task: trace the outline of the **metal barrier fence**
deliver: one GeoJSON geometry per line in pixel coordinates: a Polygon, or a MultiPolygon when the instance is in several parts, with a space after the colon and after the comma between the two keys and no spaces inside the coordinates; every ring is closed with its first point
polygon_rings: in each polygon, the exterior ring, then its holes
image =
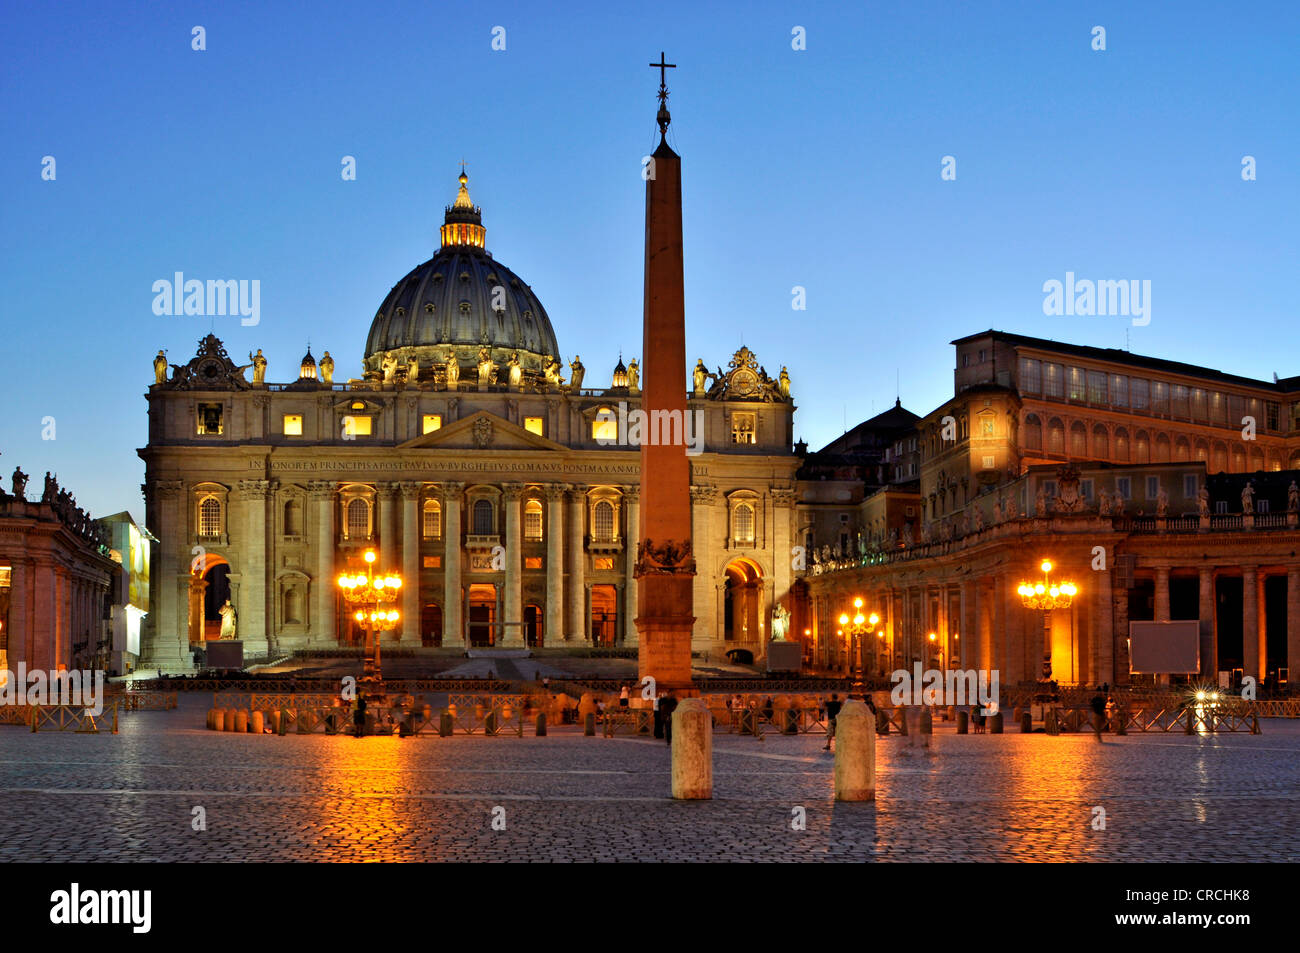
{"type": "Polygon", "coordinates": [[[122,712],[139,711],[156,711],[175,710],[178,705],[178,694],[174,691],[144,690],[134,690],[125,692],[106,692],[106,703],[110,701],[116,703],[122,712]]]}
{"type": "MultiPolygon", "coordinates": [[[[28,707],[30,728],[33,733],[43,730],[70,731],[81,733],[96,733],[100,730],[95,715],[84,706],[62,705],[33,705],[28,707]]],[[[113,706],[113,729],[116,733],[116,718],[117,708],[113,706]]]]}
{"type": "MultiPolygon", "coordinates": [[[[1248,732],[1254,734],[1260,734],[1258,713],[1238,709],[1215,707],[1153,707],[1149,708],[1120,709],[1104,716],[1103,731],[1116,732],[1170,732],[1181,731],[1185,733],[1248,732]]],[[[1090,708],[1058,708],[1049,710],[1048,733],[1094,731],[1093,712],[1090,708]]]]}
{"type": "MultiPolygon", "coordinates": [[[[205,691],[216,692],[228,690],[250,692],[290,693],[291,683],[295,694],[337,694],[341,684],[341,678],[278,677],[274,678],[229,678],[223,679],[203,678],[152,679],[133,682],[131,691],[205,691]]],[[[498,679],[478,678],[430,678],[426,679],[385,680],[384,685],[389,693],[452,692],[504,692],[514,688],[512,683],[498,679]]]]}

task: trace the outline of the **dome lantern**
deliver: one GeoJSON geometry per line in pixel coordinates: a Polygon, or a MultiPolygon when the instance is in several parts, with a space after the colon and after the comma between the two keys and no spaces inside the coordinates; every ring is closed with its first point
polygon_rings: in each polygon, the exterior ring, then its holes
{"type": "Polygon", "coordinates": [[[310,347],[308,347],[307,353],[302,359],[300,367],[300,380],[315,380],[318,378],[316,362],[310,351],[310,347]]]}
{"type": "Polygon", "coordinates": [[[444,224],[441,228],[441,242],[443,249],[454,246],[482,249],[485,248],[485,230],[481,220],[481,208],[473,204],[468,192],[467,185],[468,178],[463,168],[458,178],[459,186],[456,198],[453,204],[445,209],[444,224]]]}

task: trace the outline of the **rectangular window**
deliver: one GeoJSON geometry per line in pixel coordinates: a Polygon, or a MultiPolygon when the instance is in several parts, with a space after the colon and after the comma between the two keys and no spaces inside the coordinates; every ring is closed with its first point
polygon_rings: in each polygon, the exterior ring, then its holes
{"type": "Polygon", "coordinates": [[[1255,504],[1256,512],[1260,514],[1265,514],[1269,512],[1269,500],[1265,499],[1258,499],[1255,504]]]}
{"type": "Polygon", "coordinates": [[[219,435],[223,433],[223,404],[200,403],[197,407],[197,435],[219,435]]]}
{"type": "Polygon", "coordinates": [[[1227,422],[1227,402],[1224,394],[1218,392],[1214,392],[1209,395],[1209,404],[1210,424],[1220,426],[1226,426],[1227,422]]]}
{"type": "Polygon", "coordinates": [[[1183,494],[1185,499],[1196,499],[1199,489],[1199,481],[1196,474],[1185,474],[1184,479],[1183,494]]]}
{"type": "Polygon", "coordinates": [[[1167,383],[1156,380],[1151,383],[1151,409],[1154,414],[1163,415],[1169,415],[1169,388],[1167,383]]]}
{"type": "Polygon", "coordinates": [[[1277,432],[1279,429],[1279,404],[1276,402],[1266,402],[1266,427],[1271,432],[1277,432]]]}
{"type": "Polygon", "coordinates": [[[1146,479],[1146,500],[1153,502],[1158,498],[1160,490],[1160,480],[1158,476],[1148,476],[1146,479]]]}
{"type": "Polygon", "coordinates": [[[1215,511],[1216,515],[1225,515],[1228,511],[1228,503],[1224,500],[1215,501],[1215,511]]]}
{"type": "Polygon", "coordinates": [[[1187,420],[1190,416],[1189,388],[1183,385],[1173,384],[1170,390],[1171,402],[1170,415],[1187,420]]]}
{"type": "Polygon", "coordinates": [[[598,571],[603,570],[614,570],[614,558],[607,556],[598,556],[593,558],[593,568],[598,571]]]}
{"type": "Polygon", "coordinates": [[[1239,395],[1229,395],[1228,400],[1229,409],[1228,426],[1234,428],[1243,426],[1243,418],[1246,414],[1246,399],[1239,395]]]}
{"type": "Polygon", "coordinates": [[[1088,397],[1088,402],[1095,406],[1103,406],[1107,404],[1107,376],[1105,372],[1099,371],[1088,371],[1087,375],[1088,397]]]}
{"type": "Polygon", "coordinates": [[[1041,370],[1041,361],[1034,359],[1022,358],[1020,364],[1020,389],[1023,393],[1034,394],[1040,394],[1042,389],[1041,370]]]}
{"type": "Polygon", "coordinates": [[[439,430],[442,425],[442,416],[438,414],[424,414],[422,417],[422,434],[427,434],[439,430]]]}
{"type": "Polygon", "coordinates": [[[1204,423],[1208,422],[1208,396],[1206,391],[1202,388],[1193,388],[1191,392],[1191,416],[1193,421],[1199,423],[1204,423]]]}
{"type": "Polygon", "coordinates": [[[1055,498],[1057,494],[1057,480],[1045,480],[1043,484],[1044,492],[1045,497],[1049,499],[1055,498]]]}
{"type": "Polygon", "coordinates": [[[1083,369],[1078,367],[1070,367],[1068,370],[1068,399],[1072,402],[1081,402],[1085,400],[1085,375],[1083,369]]]}
{"type": "Polygon", "coordinates": [[[1110,378],[1110,401],[1112,406],[1122,408],[1128,408],[1128,379],[1126,375],[1112,374],[1110,378]]]}
{"type": "Polygon", "coordinates": [[[1080,480],[1080,493],[1085,499],[1092,500],[1094,495],[1094,480],[1090,478],[1080,480]]]}
{"type": "Polygon", "coordinates": [[[1124,500],[1129,500],[1132,498],[1131,487],[1131,478],[1127,477],[1116,478],[1116,490],[1124,500]]]}
{"type": "Polygon", "coordinates": [[[541,540],[543,533],[543,525],[542,510],[540,502],[530,500],[523,515],[523,525],[525,539],[533,541],[541,540]]]}
{"type": "Polygon", "coordinates": [[[756,415],[752,413],[738,413],[732,413],[732,443],[737,444],[747,444],[751,445],[756,443],[756,415]]]}
{"type": "Polygon", "coordinates": [[[441,568],[441,555],[424,555],[422,558],[422,567],[428,569],[436,569],[441,568]]]}
{"type": "Polygon", "coordinates": [[[985,470],[992,470],[996,468],[995,456],[991,455],[984,455],[982,459],[982,468],[985,470]]]}
{"type": "Polygon", "coordinates": [[[616,443],[618,439],[618,421],[617,416],[611,408],[602,407],[597,412],[591,424],[592,440],[606,445],[616,443]]]}
{"type": "Polygon", "coordinates": [[[1136,378],[1130,378],[1130,394],[1132,410],[1140,412],[1149,411],[1149,383],[1146,379],[1136,378]]]}
{"type": "Polygon", "coordinates": [[[1043,376],[1044,380],[1043,391],[1045,397],[1058,399],[1064,397],[1064,369],[1062,365],[1053,363],[1044,363],[1043,368],[1043,376]]]}
{"type": "Polygon", "coordinates": [[[372,431],[372,417],[365,415],[348,415],[343,418],[343,436],[370,436],[372,431]]]}
{"type": "Polygon", "coordinates": [[[978,359],[981,364],[986,362],[986,350],[982,349],[979,352],[978,359]]]}
{"type": "Polygon", "coordinates": [[[526,416],[524,419],[524,429],[529,432],[540,436],[544,436],[544,418],[540,416],[526,416]]]}
{"type": "MultiPolygon", "coordinates": [[[[541,570],[543,567],[543,561],[541,556],[530,556],[524,558],[524,570],[541,570]]],[[[600,557],[597,558],[599,562],[600,557]]]]}
{"type": "Polygon", "coordinates": [[[296,414],[285,414],[283,417],[283,434],[289,436],[301,436],[303,431],[302,428],[302,415],[296,414]]]}
{"type": "Polygon", "coordinates": [[[970,356],[969,352],[967,352],[962,354],[961,360],[963,369],[969,367],[970,361],[970,356]]]}

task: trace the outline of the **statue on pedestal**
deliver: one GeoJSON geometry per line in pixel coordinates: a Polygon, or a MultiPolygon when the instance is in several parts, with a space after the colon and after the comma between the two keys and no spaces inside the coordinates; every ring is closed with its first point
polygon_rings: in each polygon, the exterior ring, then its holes
{"type": "Polygon", "coordinates": [[[1098,508],[1100,516],[1105,517],[1110,515],[1111,507],[1111,500],[1110,495],[1103,491],[1098,494],[1098,508]]]}
{"type": "Polygon", "coordinates": [[[522,382],[522,368],[517,351],[512,351],[508,364],[508,384],[511,390],[519,390],[522,382]]]}
{"type": "Polygon", "coordinates": [[[790,398],[790,378],[786,367],[783,365],[779,377],[779,393],[784,398],[790,398]]]}
{"type": "Polygon", "coordinates": [[[1254,511],[1254,506],[1253,502],[1255,493],[1252,482],[1248,482],[1243,488],[1241,492],[1242,510],[1244,515],[1253,515],[1254,511]]]}
{"type": "Polygon", "coordinates": [[[254,375],[253,384],[264,384],[267,361],[263,355],[262,349],[258,348],[255,355],[250,352],[249,357],[253,365],[254,375]]]}
{"type": "Polygon", "coordinates": [[[1036,516],[1043,517],[1046,515],[1046,498],[1044,485],[1040,482],[1037,488],[1035,499],[1035,508],[1036,516]]]}
{"type": "Polygon", "coordinates": [[[784,605],[778,604],[772,612],[771,631],[773,641],[782,642],[786,640],[791,612],[784,605]]]}
{"type": "Polygon", "coordinates": [[[25,501],[25,490],[29,477],[17,466],[12,475],[12,495],[20,501],[25,501]]]}
{"type": "Polygon", "coordinates": [[[385,356],[381,362],[382,380],[386,383],[391,383],[394,379],[397,367],[397,359],[391,356],[385,356]]]}
{"type": "Polygon", "coordinates": [[[453,391],[457,390],[460,373],[459,363],[454,348],[449,348],[446,364],[446,375],[447,389],[453,391]]]}
{"type": "Polygon", "coordinates": [[[327,384],[333,384],[334,362],[329,352],[326,349],[318,365],[322,381],[327,384]]]}
{"type": "Polygon", "coordinates": [[[234,639],[236,635],[237,623],[237,614],[229,599],[227,599],[218,611],[222,619],[219,637],[221,639],[234,639]]]}
{"type": "Polygon", "coordinates": [[[627,369],[627,374],[629,393],[635,395],[639,393],[639,365],[637,359],[633,359],[629,361],[627,369]]]}
{"type": "Polygon", "coordinates": [[[544,363],[544,374],[547,385],[559,389],[564,383],[560,373],[561,365],[553,356],[548,354],[545,358],[544,363]]]}
{"type": "Polygon", "coordinates": [[[1167,491],[1161,482],[1157,496],[1156,514],[1158,518],[1165,518],[1167,514],[1169,497],[1167,491]]]}
{"type": "Polygon", "coordinates": [[[1288,512],[1294,513],[1300,510],[1300,487],[1298,487],[1296,481],[1292,480],[1288,489],[1288,512]]]}
{"type": "Polygon", "coordinates": [[[1000,493],[993,504],[992,517],[994,524],[998,524],[1002,522],[1003,518],[1003,499],[1000,493]]]}
{"type": "Polygon", "coordinates": [[[1206,486],[1202,485],[1198,491],[1198,512],[1200,517],[1208,517],[1210,514],[1210,495],[1206,486]]]}
{"type": "Polygon", "coordinates": [[[1113,509],[1115,514],[1123,517],[1125,509],[1125,500],[1122,494],[1117,489],[1113,496],[1113,509]]]}
{"type": "Polygon", "coordinates": [[[53,505],[56,501],[58,493],[58,488],[56,479],[52,477],[50,472],[47,471],[44,478],[44,485],[43,494],[40,502],[46,504],[53,505]]]}
{"type": "Polygon", "coordinates": [[[585,375],[585,366],[581,363],[579,355],[575,355],[574,361],[570,363],[571,379],[571,390],[575,393],[579,392],[585,375]]]}
{"type": "Polygon", "coordinates": [[[481,388],[492,383],[496,369],[496,365],[491,356],[490,349],[484,347],[479,350],[477,367],[478,375],[478,383],[481,388]]]}
{"type": "Polygon", "coordinates": [[[153,361],[153,366],[155,374],[155,382],[159,384],[165,383],[167,379],[167,371],[168,363],[166,358],[165,351],[160,349],[153,361]]]}
{"type": "Polygon", "coordinates": [[[697,363],[693,371],[694,394],[697,396],[703,395],[705,383],[709,373],[703,363],[702,359],[697,359],[697,363]]]}
{"type": "Polygon", "coordinates": [[[408,361],[406,382],[411,386],[415,386],[418,384],[419,372],[419,361],[418,357],[413,357],[408,361]]]}

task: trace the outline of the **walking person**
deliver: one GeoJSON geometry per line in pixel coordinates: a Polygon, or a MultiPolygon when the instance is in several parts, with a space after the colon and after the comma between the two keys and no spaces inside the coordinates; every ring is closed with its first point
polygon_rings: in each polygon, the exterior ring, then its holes
{"type": "Polygon", "coordinates": [[[1102,734],[1102,729],[1106,714],[1106,699],[1100,692],[1091,699],[1090,704],[1093,713],[1092,718],[1095,737],[1098,743],[1105,743],[1102,734]]]}
{"type": "Polygon", "coordinates": [[[671,746],[672,738],[672,715],[678,703],[673,692],[670,690],[663,699],[660,706],[661,713],[663,718],[664,732],[664,736],[667,744],[671,746]]]}
{"type": "Polygon", "coordinates": [[[825,706],[827,722],[827,741],[824,750],[831,750],[832,745],[835,735],[837,717],[842,707],[842,703],[838,698],[838,693],[832,693],[830,700],[826,702],[825,706]]]}
{"type": "Polygon", "coordinates": [[[653,737],[658,738],[664,738],[664,723],[662,702],[664,701],[666,693],[662,691],[658,692],[653,701],[653,737]]]}
{"type": "Polygon", "coordinates": [[[362,737],[365,733],[366,715],[366,703],[364,695],[359,693],[356,699],[353,716],[354,725],[355,731],[354,736],[358,738],[362,737]]]}
{"type": "Polygon", "coordinates": [[[623,685],[621,689],[619,699],[619,707],[626,709],[629,705],[629,689],[627,685],[623,685]]]}

